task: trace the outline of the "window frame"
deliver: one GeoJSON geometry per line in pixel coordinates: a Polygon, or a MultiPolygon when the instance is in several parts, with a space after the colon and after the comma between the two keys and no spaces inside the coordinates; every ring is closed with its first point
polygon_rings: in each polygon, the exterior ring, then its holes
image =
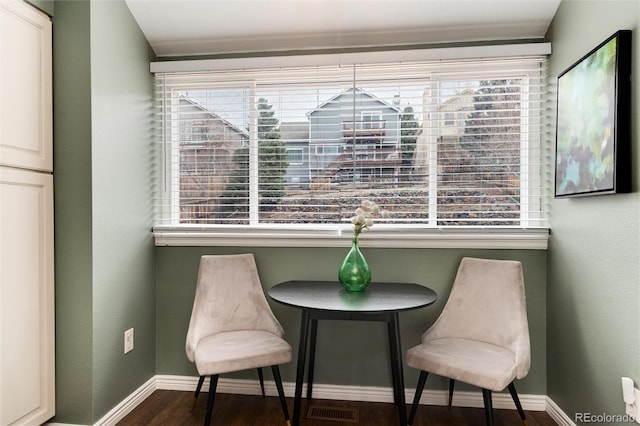
{"type": "MultiPolygon", "coordinates": [[[[155,225],[152,230],[156,246],[234,246],[257,247],[346,247],[352,237],[352,226],[348,223],[337,225],[316,224],[303,226],[266,224],[246,225],[155,225]]],[[[409,226],[376,224],[360,242],[363,247],[406,248],[462,248],[485,249],[548,249],[549,227],[502,226],[498,227],[465,227],[409,226]]],[[[455,56],[474,58],[487,49],[496,52],[496,48],[503,49],[504,56],[510,56],[515,46],[524,51],[534,50],[531,54],[550,54],[550,44],[537,42],[533,48],[529,45],[480,46],[474,48],[430,49],[420,52],[420,56],[438,54],[455,51],[455,56]]],[[[200,67],[208,68],[214,62],[217,69],[228,67],[232,69],[238,62],[263,64],[264,58],[183,61],[175,61],[171,66],[164,62],[151,63],[151,72],[168,72],[167,65],[178,71],[185,71],[185,66],[196,70],[200,67]]],[[[180,167],[176,161],[165,161],[164,173],[174,176],[180,167]]],[[[328,55],[308,55],[303,58],[302,63],[315,57],[317,63],[325,62],[328,55]]],[[[174,219],[179,214],[179,205],[174,198],[170,203],[171,214],[174,219]]],[[[400,52],[372,52],[373,57],[397,56],[400,52]]],[[[272,63],[291,62],[291,56],[275,61],[270,57],[272,63]]],[[[250,156],[257,156],[257,148],[250,143],[250,156]]],[[[164,150],[176,149],[176,143],[168,143],[164,150]]],[[[527,164],[522,164],[521,173],[527,173],[529,169],[527,164]]],[[[167,189],[172,183],[165,180],[162,188],[167,189]]],[[[405,56],[410,57],[417,51],[407,51],[405,56]]],[[[353,54],[355,59],[368,54],[353,54]]],[[[530,140],[523,138],[522,143],[530,144],[530,140]]],[[[336,55],[344,60],[348,55],[336,55]]],[[[536,143],[543,143],[541,136],[536,143]]],[[[257,215],[257,207],[252,214],[257,215]]],[[[255,88],[247,87],[249,91],[255,88]]],[[[167,158],[177,158],[171,155],[167,158]]]]}
{"type": "MultiPolygon", "coordinates": [[[[349,247],[352,237],[352,226],[346,224],[339,226],[315,226],[311,229],[304,230],[299,227],[266,225],[252,227],[231,225],[182,225],[178,226],[164,225],[157,225],[152,229],[156,246],[207,246],[230,247],[349,247]]],[[[364,237],[359,239],[359,246],[367,248],[418,248],[511,249],[544,250],[548,248],[549,228],[447,228],[403,229],[399,226],[391,227],[376,224],[364,237]]]]}
{"type": "Polygon", "coordinates": [[[447,127],[451,126],[455,126],[456,117],[454,112],[445,112],[444,115],[444,126],[448,126],[447,127]]]}
{"type": "Polygon", "coordinates": [[[304,164],[304,149],[300,147],[288,147],[286,150],[289,163],[289,165],[299,165],[304,164]],[[295,156],[300,158],[299,161],[293,161],[290,156],[292,154],[296,155],[295,156]]]}

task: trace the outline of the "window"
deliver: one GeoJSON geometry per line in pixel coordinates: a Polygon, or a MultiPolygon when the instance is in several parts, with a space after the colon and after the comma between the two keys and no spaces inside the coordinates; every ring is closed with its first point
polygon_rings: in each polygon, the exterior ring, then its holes
{"type": "Polygon", "coordinates": [[[455,114],[450,112],[446,112],[444,115],[444,121],[445,119],[444,125],[447,126],[452,126],[456,123],[454,122],[455,118],[455,114]]]}
{"type": "Polygon", "coordinates": [[[362,111],[361,114],[361,120],[358,127],[358,130],[375,129],[382,129],[384,123],[382,119],[382,113],[378,112],[362,111]]]}
{"type": "Polygon", "coordinates": [[[545,81],[545,58],[540,56],[468,60],[396,62],[389,63],[238,69],[203,72],[156,73],[157,101],[163,162],[156,230],[177,230],[181,232],[244,233],[278,232],[309,235],[349,235],[351,215],[362,199],[372,199],[392,213],[389,219],[378,223],[371,232],[410,235],[446,230],[456,231],[545,229],[549,182],[549,141],[544,139],[545,81]]]}
{"type": "Polygon", "coordinates": [[[301,148],[287,148],[287,156],[289,165],[302,165],[303,163],[303,149],[301,148]]]}

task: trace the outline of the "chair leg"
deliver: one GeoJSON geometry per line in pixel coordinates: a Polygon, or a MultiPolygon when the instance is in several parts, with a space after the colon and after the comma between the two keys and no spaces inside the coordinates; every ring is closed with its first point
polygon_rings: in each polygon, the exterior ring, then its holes
{"type": "Polygon", "coordinates": [[[258,375],[261,391],[263,397],[265,397],[264,379],[263,374],[262,368],[257,368],[258,375]]]}
{"type": "Polygon", "coordinates": [[[218,379],[218,375],[212,375],[210,380],[210,384],[208,396],[207,410],[206,413],[204,425],[209,426],[211,422],[212,413],[214,402],[215,395],[218,379]]]}
{"type": "Polygon", "coordinates": [[[518,412],[522,421],[525,426],[528,424],[526,418],[525,414],[522,407],[519,399],[513,382],[511,382],[508,386],[509,391],[516,406],[518,412]]]}
{"type": "Polygon", "coordinates": [[[194,409],[200,392],[204,381],[205,380],[205,376],[200,376],[199,379],[195,392],[191,409],[190,411],[193,412],[194,409]]]}
{"type": "Polygon", "coordinates": [[[493,425],[493,421],[492,400],[491,391],[483,388],[482,390],[485,409],[485,413],[487,426],[491,426],[493,425]]]}
{"type": "Polygon", "coordinates": [[[285,420],[287,425],[291,425],[291,421],[289,415],[286,399],[284,393],[279,367],[275,365],[271,367],[274,378],[276,385],[281,405],[285,420]]]}
{"type": "Polygon", "coordinates": [[[407,422],[409,426],[412,424],[415,417],[421,396],[429,373],[425,371],[421,371],[416,387],[416,391],[414,397],[410,414],[407,422]]]}
{"type": "Polygon", "coordinates": [[[454,379],[449,379],[449,399],[448,406],[451,407],[452,407],[452,403],[454,391],[455,381],[454,379]]]}

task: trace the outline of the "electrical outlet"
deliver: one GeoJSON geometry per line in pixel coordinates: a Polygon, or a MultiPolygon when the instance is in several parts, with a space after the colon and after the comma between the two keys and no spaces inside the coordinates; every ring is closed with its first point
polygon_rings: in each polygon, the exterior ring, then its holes
{"type": "Polygon", "coordinates": [[[134,348],[134,329],[132,328],[127,330],[126,330],[124,334],[124,352],[125,354],[133,350],[134,348]]]}

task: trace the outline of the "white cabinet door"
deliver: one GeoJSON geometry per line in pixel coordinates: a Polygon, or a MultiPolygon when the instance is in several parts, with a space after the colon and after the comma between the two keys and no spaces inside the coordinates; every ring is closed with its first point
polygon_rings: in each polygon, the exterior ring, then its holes
{"type": "Polygon", "coordinates": [[[0,167],[0,425],[34,425],[43,423],[55,414],[54,352],[54,301],[53,228],[53,178],[50,174],[0,167]]]}
{"type": "Polygon", "coordinates": [[[52,41],[51,22],[48,16],[20,0],[0,0],[0,165],[47,171],[52,171],[52,41]]]}

